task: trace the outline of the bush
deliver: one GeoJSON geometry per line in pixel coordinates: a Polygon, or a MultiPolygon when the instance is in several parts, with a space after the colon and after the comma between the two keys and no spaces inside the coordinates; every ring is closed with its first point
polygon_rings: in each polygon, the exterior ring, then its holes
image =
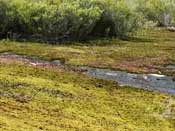
{"type": "Polygon", "coordinates": [[[3,21],[0,21],[0,37],[5,37],[9,35],[9,33],[12,38],[14,35],[22,38],[35,39],[40,39],[44,41],[51,41],[74,40],[82,40],[87,39],[92,36],[94,37],[101,36],[116,36],[121,37],[126,36],[128,32],[135,30],[138,26],[140,21],[139,16],[134,10],[129,8],[129,7],[124,1],[118,0],[64,0],[66,1],[58,0],[4,0],[0,0],[0,17],[3,21]]]}
{"type": "Polygon", "coordinates": [[[143,16],[145,16],[146,19],[149,20],[156,22],[157,22],[158,27],[159,26],[168,26],[173,24],[175,20],[175,4],[174,0],[139,0],[138,3],[137,11],[140,12],[142,12],[143,16]]]}

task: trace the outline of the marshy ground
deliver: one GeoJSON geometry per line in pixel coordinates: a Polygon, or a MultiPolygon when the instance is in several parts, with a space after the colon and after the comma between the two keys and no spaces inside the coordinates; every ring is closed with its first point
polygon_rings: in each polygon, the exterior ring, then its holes
{"type": "MultiPolygon", "coordinates": [[[[175,131],[175,97],[164,93],[143,90],[130,87],[120,87],[117,82],[93,78],[87,76],[77,71],[66,70],[60,66],[56,67],[50,66],[37,66],[20,61],[7,58],[0,57],[0,130],[5,131],[17,131],[22,130],[29,131],[33,130],[38,131],[42,130],[47,131],[67,130],[102,131],[150,131],[175,131]]],[[[155,29],[143,31],[133,38],[128,40],[120,40],[116,39],[104,40],[96,40],[88,42],[85,44],[78,43],[63,45],[50,45],[26,42],[0,41],[0,52],[11,52],[18,54],[29,56],[36,56],[42,59],[49,60],[54,60],[61,59],[65,64],[74,65],[86,65],[91,67],[106,68],[117,70],[124,70],[129,72],[142,73],[154,73],[168,75],[174,77],[175,70],[171,68],[166,68],[167,65],[175,65],[175,33],[162,29],[155,29]]]]}

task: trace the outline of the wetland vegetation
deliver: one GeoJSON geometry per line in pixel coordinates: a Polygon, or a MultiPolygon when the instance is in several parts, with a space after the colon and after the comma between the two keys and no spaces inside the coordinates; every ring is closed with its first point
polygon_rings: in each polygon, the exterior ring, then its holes
{"type": "Polygon", "coordinates": [[[175,0],[81,0],[12,0],[0,0],[0,101],[0,130],[5,131],[58,131],[62,130],[75,131],[175,131],[175,95],[155,90],[150,90],[127,86],[121,86],[120,81],[116,81],[91,77],[86,74],[84,69],[74,68],[84,66],[92,68],[126,72],[137,74],[150,74],[161,77],[165,75],[171,78],[171,84],[175,78],[175,32],[172,30],[175,23],[175,0]],[[73,68],[65,68],[66,65],[73,68]]]}

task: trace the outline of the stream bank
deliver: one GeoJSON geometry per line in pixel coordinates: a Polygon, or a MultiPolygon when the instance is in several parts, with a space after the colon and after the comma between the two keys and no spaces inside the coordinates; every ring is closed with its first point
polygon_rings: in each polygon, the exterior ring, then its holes
{"type": "MultiPolygon", "coordinates": [[[[153,90],[162,92],[167,93],[173,95],[175,95],[175,81],[174,81],[172,76],[161,75],[157,74],[143,74],[129,73],[125,71],[116,71],[108,69],[93,68],[86,66],[72,66],[66,65],[59,60],[49,61],[44,60],[40,59],[37,57],[30,57],[23,55],[19,55],[7,52],[3,53],[0,53],[0,57],[13,60],[20,61],[29,64],[33,66],[46,66],[53,67],[62,66],[66,69],[80,70],[84,71],[85,74],[91,77],[99,78],[101,79],[112,80],[118,82],[120,86],[129,86],[144,89],[149,90],[153,90]]],[[[169,68],[171,68],[173,71],[175,68],[171,65],[170,65],[166,67],[169,68]]]]}

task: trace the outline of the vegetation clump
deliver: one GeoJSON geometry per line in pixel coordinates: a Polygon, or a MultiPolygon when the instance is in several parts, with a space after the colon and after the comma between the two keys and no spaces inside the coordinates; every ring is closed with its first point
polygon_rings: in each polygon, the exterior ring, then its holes
{"type": "Polygon", "coordinates": [[[12,39],[22,38],[35,39],[45,41],[54,41],[77,40],[82,40],[87,39],[92,36],[117,36],[121,37],[127,35],[127,33],[137,28],[139,24],[139,15],[132,9],[123,1],[117,0],[69,0],[65,1],[59,0],[51,0],[53,1],[41,0],[36,1],[34,0],[0,0],[0,16],[1,20],[0,25],[0,38],[14,38],[12,39]]]}
{"type": "Polygon", "coordinates": [[[156,22],[158,26],[173,26],[175,23],[175,1],[173,0],[139,0],[138,3],[137,11],[141,12],[142,14],[147,20],[156,22]]]}
{"type": "Polygon", "coordinates": [[[59,68],[55,70],[43,67],[38,67],[32,66],[19,62],[11,61],[0,57],[0,130],[5,131],[17,131],[22,130],[29,131],[33,130],[35,131],[46,130],[50,131],[67,130],[72,131],[76,130],[87,131],[97,131],[101,130],[106,131],[116,131],[114,130],[128,131],[132,130],[137,131],[141,130],[146,131],[150,130],[155,131],[160,131],[164,128],[164,131],[174,131],[175,127],[175,97],[160,93],[141,90],[128,87],[119,87],[117,83],[115,82],[92,78],[87,77],[84,75],[71,71],[67,71],[63,69],[59,68]]]}

